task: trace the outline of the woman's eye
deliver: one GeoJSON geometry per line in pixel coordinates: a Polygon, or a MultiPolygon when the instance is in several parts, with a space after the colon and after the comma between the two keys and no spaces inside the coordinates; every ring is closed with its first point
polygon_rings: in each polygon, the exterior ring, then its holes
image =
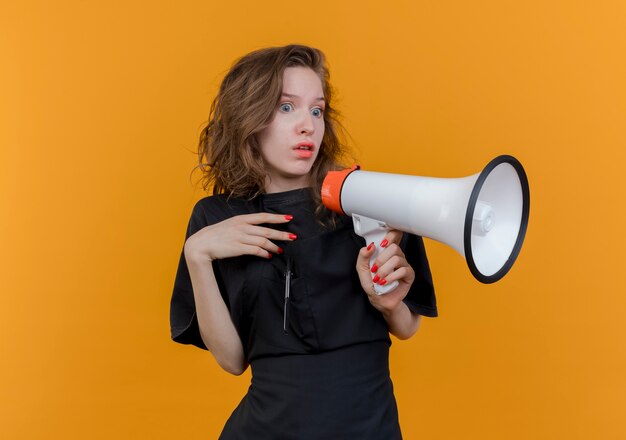
{"type": "Polygon", "coordinates": [[[293,110],[293,108],[292,104],[286,103],[280,105],[280,110],[285,113],[287,113],[293,110]]]}
{"type": "Polygon", "coordinates": [[[320,108],[313,108],[311,112],[314,117],[321,117],[323,113],[323,110],[320,108]]]}

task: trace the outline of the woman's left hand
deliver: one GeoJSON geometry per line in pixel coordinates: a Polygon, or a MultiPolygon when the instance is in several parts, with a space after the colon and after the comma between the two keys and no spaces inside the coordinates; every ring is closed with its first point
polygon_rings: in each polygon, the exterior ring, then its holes
{"type": "Polygon", "coordinates": [[[392,313],[398,308],[408,292],[415,278],[415,272],[407,261],[403,252],[399,246],[403,233],[397,230],[390,230],[381,243],[371,243],[360,250],[357,260],[356,268],[362,287],[367,294],[369,300],[374,307],[384,314],[392,313]],[[382,285],[391,283],[398,280],[399,285],[389,293],[381,295],[376,294],[374,287],[375,282],[382,285]],[[375,260],[371,271],[369,264],[370,257],[374,254],[377,245],[383,248],[375,260]]]}

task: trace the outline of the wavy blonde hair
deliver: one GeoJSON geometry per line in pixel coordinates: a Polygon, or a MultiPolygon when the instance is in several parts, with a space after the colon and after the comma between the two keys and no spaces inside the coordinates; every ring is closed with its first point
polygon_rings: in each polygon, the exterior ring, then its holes
{"type": "Polygon", "coordinates": [[[199,168],[202,172],[202,186],[207,191],[212,187],[212,194],[226,194],[233,197],[253,198],[264,192],[267,170],[255,135],[270,124],[281,96],[283,85],[283,71],[289,67],[307,67],[313,70],[321,80],[325,101],[325,110],[323,114],[325,129],[319,152],[310,172],[314,199],[317,206],[316,213],[319,219],[328,215],[321,202],[320,191],[323,180],[328,171],[341,168],[348,155],[345,144],[346,134],[338,118],[338,113],[333,106],[333,93],[324,54],[318,49],[301,45],[289,45],[262,49],[250,53],[237,60],[223,79],[219,91],[210,108],[208,123],[200,135],[198,151],[199,168]]]}

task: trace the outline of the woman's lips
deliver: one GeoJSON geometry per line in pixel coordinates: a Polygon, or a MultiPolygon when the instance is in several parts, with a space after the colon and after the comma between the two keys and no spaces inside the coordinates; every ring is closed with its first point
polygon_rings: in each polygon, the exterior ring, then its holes
{"type": "Polygon", "coordinates": [[[313,154],[314,145],[312,142],[304,141],[306,142],[302,142],[298,143],[294,149],[295,152],[298,157],[308,159],[306,158],[311,158],[313,154]]]}
{"type": "Polygon", "coordinates": [[[304,149],[295,149],[295,151],[298,157],[303,158],[308,158],[312,157],[313,153],[313,151],[304,149]]]}

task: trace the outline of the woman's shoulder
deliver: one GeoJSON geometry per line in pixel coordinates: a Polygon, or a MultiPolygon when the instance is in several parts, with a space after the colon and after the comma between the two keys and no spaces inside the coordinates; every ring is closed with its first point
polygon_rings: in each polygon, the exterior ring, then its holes
{"type": "Polygon", "coordinates": [[[236,215],[247,214],[255,212],[255,207],[253,202],[246,199],[234,197],[230,197],[224,194],[213,195],[207,196],[197,201],[193,209],[193,216],[201,216],[207,219],[207,223],[212,223],[217,221],[221,221],[236,215]]]}

